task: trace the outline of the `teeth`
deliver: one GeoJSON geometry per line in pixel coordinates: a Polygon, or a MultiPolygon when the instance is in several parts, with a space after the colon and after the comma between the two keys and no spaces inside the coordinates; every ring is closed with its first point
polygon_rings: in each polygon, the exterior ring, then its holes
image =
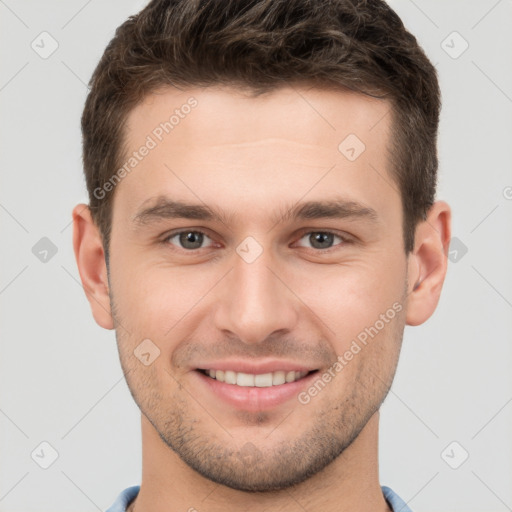
{"type": "Polygon", "coordinates": [[[285,377],[285,372],[283,371],[277,371],[272,373],[272,383],[273,385],[277,385],[284,384],[286,380],[285,377]]]}
{"type": "Polygon", "coordinates": [[[272,373],[265,373],[267,374],[263,374],[255,375],[254,379],[254,383],[256,387],[269,387],[273,385],[273,382],[272,373]]]}
{"type": "Polygon", "coordinates": [[[255,377],[253,374],[247,374],[239,372],[238,371],[236,378],[236,384],[239,386],[250,387],[254,387],[254,383],[255,377]]]}
{"type": "Polygon", "coordinates": [[[230,384],[236,384],[237,380],[236,373],[233,371],[225,371],[224,382],[230,384]]]}
{"type": "Polygon", "coordinates": [[[262,374],[248,374],[240,372],[217,370],[210,369],[205,371],[206,374],[219,381],[243,387],[267,387],[279,385],[296,381],[305,376],[309,372],[305,371],[291,371],[287,372],[283,371],[278,371],[262,374]]]}

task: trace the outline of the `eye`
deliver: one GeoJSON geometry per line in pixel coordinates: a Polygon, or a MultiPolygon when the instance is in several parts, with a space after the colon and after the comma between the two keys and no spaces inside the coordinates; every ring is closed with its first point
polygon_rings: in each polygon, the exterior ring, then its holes
{"type": "Polygon", "coordinates": [[[165,238],[163,242],[170,243],[173,245],[179,244],[180,248],[188,250],[195,250],[200,249],[205,239],[205,238],[211,240],[206,234],[201,231],[193,230],[185,230],[170,235],[165,238]],[[177,242],[172,242],[177,238],[177,242]]]}
{"type": "Polygon", "coordinates": [[[331,248],[335,239],[339,239],[343,243],[347,243],[350,241],[348,239],[329,231],[311,231],[303,235],[300,240],[306,239],[311,245],[309,247],[320,250],[327,250],[331,248]]]}

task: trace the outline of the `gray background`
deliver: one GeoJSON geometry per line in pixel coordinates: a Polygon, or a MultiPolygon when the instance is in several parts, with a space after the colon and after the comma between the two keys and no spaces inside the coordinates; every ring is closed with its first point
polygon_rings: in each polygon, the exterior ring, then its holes
{"type": "MultiPolygon", "coordinates": [[[[2,265],[0,275],[1,354],[0,361],[0,426],[1,432],[0,511],[94,511],[108,508],[122,489],[141,482],[140,416],[126,386],[118,360],[114,332],[101,330],[94,322],[80,284],[72,250],[71,209],[78,202],[87,201],[81,166],[79,121],[89,78],[115,28],[144,5],[145,1],[26,1],[0,0],[1,63],[0,98],[2,265]],[[39,465],[51,463],[51,449],[39,443],[47,441],[59,456],[46,470],[39,465]],[[47,59],[39,54],[52,50],[52,37],[59,46],[47,59]]],[[[447,200],[453,208],[453,241],[447,280],[437,312],[425,325],[406,329],[400,365],[391,391],[381,410],[380,483],[391,486],[415,511],[512,511],[512,308],[512,29],[512,2],[508,0],[395,1],[390,2],[439,70],[444,103],[440,131],[440,180],[438,197],[447,200]]]]}

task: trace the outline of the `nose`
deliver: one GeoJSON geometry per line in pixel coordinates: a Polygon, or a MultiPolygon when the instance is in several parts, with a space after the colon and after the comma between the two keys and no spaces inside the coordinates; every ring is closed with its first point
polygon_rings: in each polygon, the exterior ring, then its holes
{"type": "Polygon", "coordinates": [[[270,254],[270,250],[265,250],[256,260],[249,263],[235,253],[233,259],[234,268],[227,275],[221,284],[220,295],[215,316],[215,326],[225,334],[235,336],[241,341],[248,344],[261,343],[270,336],[278,334],[282,335],[292,331],[297,322],[298,316],[298,301],[287,282],[286,272],[278,270],[283,266],[278,267],[270,254]]]}

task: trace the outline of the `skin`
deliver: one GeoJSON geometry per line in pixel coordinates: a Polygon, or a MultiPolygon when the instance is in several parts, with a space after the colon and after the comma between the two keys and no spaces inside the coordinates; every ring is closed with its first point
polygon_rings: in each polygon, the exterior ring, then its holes
{"type": "Polygon", "coordinates": [[[199,104],[115,187],[108,275],[100,234],[85,204],[74,208],[74,247],[81,279],[97,323],[105,329],[115,329],[121,364],[132,394],[142,413],[143,474],[140,493],[132,505],[137,512],[198,510],[219,511],[390,511],[381,491],[378,470],[378,411],[392,384],[399,356],[404,326],[421,324],[433,315],[446,273],[450,225],[450,206],[439,200],[429,211],[427,220],[417,225],[414,251],[404,254],[401,199],[387,163],[390,126],[389,103],[350,92],[288,86],[255,98],[233,89],[212,87],[179,91],[169,87],[151,95],[128,114],[126,136],[128,152],[135,151],[161,122],[193,96],[199,104]],[[260,411],[238,409],[224,403],[204,385],[195,370],[201,363],[236,356],[244,360],[281,359],[296,361],[325,373],[363,330],[372,325],[395,304],[400,309],[307,405],[295,397],[278,406],[260,411]],[[364,215],[315,219],[276,219],[299,202],[349,200],[375,212],[374,219],[364,215]],[[136,216],[163,197],[223,209],[224,220],[148,217],[137,223],[136,216]],[[364,142],[366,149],[355,161],[349,161],[337,147],[351,132],[364,142]],[[250,235],[263,249],[256,261],[248,263],[235,250],[250,235]],[[158,357],[146,367],[133,352],[147,338],[161,351],[158,357]],[[200,230],[206,235],[196,248],[173,235],[180,230],[200,230]],[[320,246],[315,244],[315,232],[336,234],[320,246]]]}

